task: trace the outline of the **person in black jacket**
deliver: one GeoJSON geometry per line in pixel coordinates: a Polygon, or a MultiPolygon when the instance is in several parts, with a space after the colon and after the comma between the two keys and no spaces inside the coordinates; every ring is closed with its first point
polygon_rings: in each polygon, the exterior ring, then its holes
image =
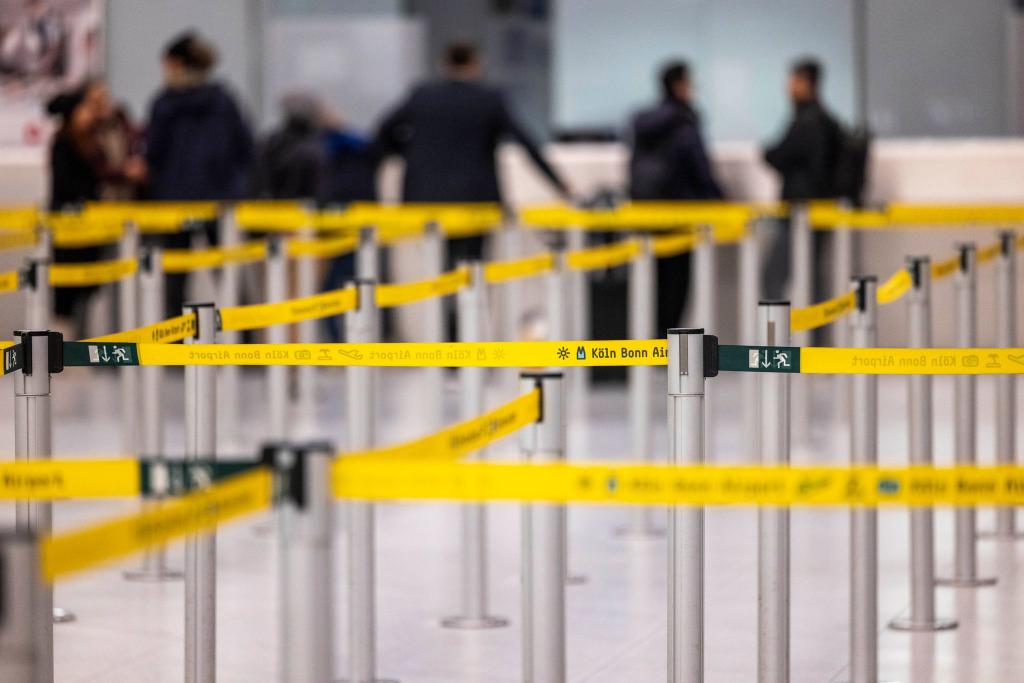
{"type": "Polygon", "coordinates": [[[262,199],[296,199],[313,200],[318,196],[325,169],[325,158],[319,102],[314,96],[299,91],[283,96],[281,103],[282,122],[280,126],[267,135],[258,147],[252,175],[253,196],[262,199]]]}
{"type": "MultiPolygon", "coordinates": [[[[444,78],[417,86],[382,122],[376,136],[377,145],[383,154],[396,154],[405,158],[403,201],[408,202],[501,202],[495,150],[503,139],[510,138],[522,145],[537,166],[562,195],[568,194],[565,184],[546,161],[530,136],[514,118],[500,92],[480,82],[482,71],[476,48],[465,44],[454,44],[446,50],[444,61],[444,78]]],[[[455,258],[480,258],[483,240],[477,237],[451,241],[449,252],[455,258]]]]}
{"type": "MultiPolygon", "coordinates": [[[[819,87],[822,77],[822,68],[816,60],[807,58],[797,61],[791,69],[788,85],[789,96],[793,106],[793,118],[782,139],[764,151],[765,161],[782,176],[782,201],[800,203],[820,199],[834,199],[838,195],[836,181],[842,146],[842,129],[836,120],[820,102],[819,87]]],[[[786,222],[778,226],[767,255],[763,281],[764,295],[773,299],[783,299],[789,276],[790,227],[786,222]]],[[[826,249],[825,234],[819,232],[815,237],[815,258],[820,264],[826,249]]],[[[816,285],[818,299],[823,288],[816,285]]]]}
{"type": "MultiPolygon", "coordinates": [[[[193,33],[188,32],[176,38],[166,47],[163,56],[164,88],[158,93],[151,106],[146,138],[146,158],[149,166],[150,194],[153,199],[193,201],[238,199],[244,195],[249,183],[248,174],[254,151],[253,137],[237,103],[229,91],[219,83],[210,81],[210,74],[217,61],[216,49],[193,33]]],[[[167,315],[180,315],[184,297],[185,275],[168,275],[166,279],[167,315]]],[[[166,247],[181,248],[190,246],[188,235],[175,233],[160,241],[166,247]]],[[[206,225],[209,242],[216,243],[215,225],[206,225]]]]}
{"type": "MultiPolygon", "coordinates": [[[[102,80],[93,80],[80,87],[58,94],[47,103],[47,113],[57,120],[57,127],[51,143],[49,157],[50,184],[49,209],[54,212],[78,212],[85,203],[101,199],[101,188],[106,184],[137,185],[143,181],[146,171],[144,163],[138,155],[128,154],[116,163],[112,162],[104,149],[102,137],[109,107],[106,85],[102,80]]],[[[54,311],[58,318],[71,320],[73,326],[69,333],[77,339],[85,338],[88,305],[98,287],[56,288],[54,296],[54,311]]],[[[104,257],[103,248],[94,246],[82,248],[54,248],[54,261],[58,263],[84,263],[97,261],[104,257]]]]}
{"type": "MultiPolygon", "coordinates": [[[[633,200],[717,200],[722,198],[722,193],[716,181],[701,133],[699,117],[692,104],[692,89],[689,66],[684,62],[676,60],[663,67],[660,77],[663,98],[658,104],[637,113],[632,120],[632,153],[630,161],[630,195],[633,200]]],[[[666,329],[678,326],[688,293],[691,258],[689,252],[657,261],[658,302],[657,329],[649,331],[656,336],[664,335],[666,329]]]]}

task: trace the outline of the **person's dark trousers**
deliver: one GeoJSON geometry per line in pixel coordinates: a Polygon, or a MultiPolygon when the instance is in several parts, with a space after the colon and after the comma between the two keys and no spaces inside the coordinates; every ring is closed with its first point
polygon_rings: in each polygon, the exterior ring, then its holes
{"type": "MultiPolygon", "coordinates": [[[[813,257],[812,270],[813,285],[812,303],[818,303],[838,295],[842,292],[831,292],[830,276],[834,268],[834,242],[832,230],[812,230],[813,257]]],[[[828,346],[832,337],[831,331],[834,324],[845,324],[839,322],[816,329],[812,333],[812,343],[816,346],[828,346]]],[[[844,283],[843,290],[847,289],[844,283]]]]}
{"type": "MultiPolygon", "coordinates": [[[[451,270],[457,267],[461,262],[482,260],[485,239],[481,236],[455,238],[447,241],[445,265],[445,270],[451,270]]],[[[445,297],[442,303],[444,310],[446,341],[458,341],[455,296],[445,297]]]]}
{"type": "MultiPolygon", "coordinates": [[[[355,254],[349,253],[332,259],[324,282],[323,291],[331,291],[343,288],[355,278],[355,254]]],[[[344,334],[341,323],[342,318],[338,316],[331,316],[323,320],[323,324],[326,330],[328,340],[332,342],[344,342],[344,334]]]]}
{"type": "Polygon", "coordinates": [[[768,232],[762,279],[762,298],[769,300],[786,300],[786,293],[789,280],[791,244],[791,233],[789,219],[781,217],[767,220],[765,224],[768,232]]]}
{"type": "Polygon", "coordinates": [[[680,326],[682,315],[687,303],[689,288],[691,265],[691,252],[681,254],[657,260],[656,272],[657,282],[657,329],[647,332],[657,338],[665,337],[668,329],[680,326]]]}

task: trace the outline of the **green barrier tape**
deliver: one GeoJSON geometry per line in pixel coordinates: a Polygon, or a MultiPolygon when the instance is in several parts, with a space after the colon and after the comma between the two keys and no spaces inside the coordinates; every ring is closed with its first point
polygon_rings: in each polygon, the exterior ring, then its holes
{"type": "Polygon", "coordinates": [[[3,349],[3,374],[5,375],[15,371],[23,369],[24,360],[23,347],[21,342],[3,349]]]}
{"type": "Polygon", "coordinates": [[[158,496],[169,497],[178,496],[263,465],[260,460],[219,459],[206,458],[194,460],[184,461],[179,460],[158,462],[150,461],[140,461],[140,491],[143,496],[158,496]]]}
{"type": "Polygon", "coordinates": [[[139,366],[139,358],[136,343],[100,342],[64,342],[64,367],[87,366],[139,366]]]}
{"type": "Polygon", "coordinates": [[[753,346],[736,345],[719,345],[719,370],[730,372],[800,373],[800,347],[753,346]]]}

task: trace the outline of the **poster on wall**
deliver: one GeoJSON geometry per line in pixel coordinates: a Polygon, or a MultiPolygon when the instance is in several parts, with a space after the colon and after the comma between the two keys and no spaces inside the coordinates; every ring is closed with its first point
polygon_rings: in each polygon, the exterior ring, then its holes
{"type": "Polygon", "coordinates": [[[103,0],[0,0],[0,146],[43,146],[48,138],[50,124],[45,115],[45,103],[58,92],[82,84],[88,79],[102,74],[104,50],[103,39],[103,0]]]}

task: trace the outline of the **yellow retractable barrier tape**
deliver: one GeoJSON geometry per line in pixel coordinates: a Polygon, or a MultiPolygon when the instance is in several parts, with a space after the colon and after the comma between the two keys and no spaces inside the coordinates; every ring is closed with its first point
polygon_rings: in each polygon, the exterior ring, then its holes
{"type": "Polygon", "coordinates": [[[358,247],[358,238],[353,236],[341,236],[310,240],[292,240],[286,243],[287,255],[292,258],[331,258],[352,252],[358,247]]]}
{"type": "Polygon", "coordinates": [[[394,446],[353,453],[342,453],[344,460],[421,461],[452,461],[482,448],[538,420],[540,416],[541,392],[535,389],[492,411],[448,427],[428,436],[394,446]]]}
{"type": "Polygon", "coordinates": [[[652,252],[658,258],[665,258],[687,252],[695,248],[698,242],[698,237],[694,234],[684,234],[680,235],[673,235],[654,238],[652,241],[652,252]]]}
{"type": "Polygon", "coordinates": [[[379,307],[384,308],[399,306],[441,296],[453,294],[469,283],[469,271],[465,268],[458,268],[432,279],[400,284],[383,284],[376,287],[376,302],[379,307]]]}
{"type": "MultiPolygon", "coordinates": [[[[287,365],[403,367],[558,367],[664,365],[667,361],[666,340],[646,340],[515,342],[443,343],[297,344],[139,344],[137,348],[141,365],[251,365],[256,366],[287,365]]],[[[899,348],[829,348],[807,347],[799,349],[799,372],[815,374],[919,374],[942,375],[969,374],[1024,374],[1024,348],[915,349],[899,348]]],[[[721,350],[743,350],[756,347],[725,347],[721,350]]]]}
{"type": "Polygon", "coordinates": [[[0,208],[0,231],[5,232],[33,232],[39,223],[39,212],[37,208],[28,206],[16,206],[10,207],[0,208]]]}
{"type": "Polygon", "coordinates": [[[717,222],[712,225],[712,239],[717,244],[734,244],[741,241],[747,234],[747,228],[748,224],[747,220],[733,222],[717,222]]]}
{"type": "Polygon", "coordinates": [[[622,242],[585,249],[571,251],[566,254],[566,265],[572,270],[591,270],[615,267],[629,262],[640,253],[640,243],[634,240],[628,240],[622,242]]]}
{"type": "Polygon", "coordinates": [[[0,250],[15,249],[33,246],[37,243],[37,237],[35,231],[16,231],[6,232],[0,229],[0,250]]]}
{"type": "Polygon", "coordinates": [[[258,329],[275,325],[296,323],[305,320],[315,319],[339,315],[352,310],[356,307],[358,299],[357,290],[353,287],[338,289],[308,297],[287,300],[283,302],[232,307],[220,309],[221,329],[225,331],[233,331],[258,329]]]}
{"type": "Polygon", "coordinates": [[[166,344],[181,341],[195,334],[196,330],[196,316],[193,312],[165,320],[158,323],[108,335],[92,338],[84,341],[102,342],[162,343],[166,344]]]}
{"type": "Polygon", "coordinates": [[[107,202],[89,203],[82,213],[83,217],[123,221],[133,221],[142,232],[158,233],[178,232],[185,222],[215,220],[218,216],[218,205],[214,202],[162,202],[158,201],[144,202],[107,202]]]}
{"type": "Polygon", "coordinates": [[[18,271],[9,271],[7,272],[0,273],[0,293],[12,292],[18,290],[20,278],[18,271]]]}
{"type": "Polygon", "coordinates": [[[938,262],[932,264],[932,279],[937,280],[942,279],[951,275],[959,269],[960,265],[960,255],[938,262]]]}
{"type": "Polygon", "coordinates": [[[716,202],[637,202],[625,204],[611,209],[578,209],[562,205],[547,205],[528,207],[519,212],[519,218],[526,226],[538,228],[569,228],[607,230],[619,229],[630,230],[642,229],[651,230],[677,229],[682,226],[727,224],[736,225],[746,223],[756,215],[756,209],[745,205],[716,202]]]}
{"type": "Polygon", "coordinates": [[[485,281],[492,284],[500,283],[516,279],[530,277],[544,273],[552,269],[554,262],[552,253],[543,253],[537,255],[518,260],[504,261],[486,263],[483,268],[485,281]]]}
{"type": "Polygon", "coordinates": [[[98,246],[116,242],[122,238],[124,233],[124,225],[123,221],[110,217],[98,217],[75,213],[50,213],[45,216],[45,224],[51,229],[54,246],[72,248],[82,248],[92,246],[98,246]]]}
{"type": "Polygon", "coordinates": [[[982,264],[997,259],[1001,253],[1002,249],[1001,241],[997,243],[984,247],[978,249],[976,253],[976,259],[978,264],[982,264]]]}
{"type": "Polygon", "coordinates": [[[316,228],[315,215],[302,204],[292,201],[251,201],[237,204],[234,211],[235,220],[242,229],[253,231],[286,231],[311,230],[316,228]]]}
{"type": "Polygon", "coordinates": [[[242,244],[198,250],[184,249],[163,250],[161,259],[164,272],[169,273],[182,273],[206,269],[218,268],[226,264],[256,262],[265,259],[267,255],[265,242],[248,242],[242,244]]]}
{"type": "Polygon", "coordinates": [[[1021,505],[1024,501],[1024,468],[1010,466],[934,468],[696,466],[640,465],[621,463],[429,463],[338,460],[335,464],[332,484],[336,497],[370,500],[422,499],[464,501],[537,501],[612,504],[741,505],[856,506],[895,505],[1021,505]]]}
{"type": "Polygon", "coordinates": [[[832,299],[806,307],[793,309],[791,316],[791,330],[795,332],[805,331],[826,325],[852,312],[856,304],[856,293],[852,291],[832,299]]]}
{"type": "Polygon", "coordinates": [[[50,284],[55,287],[78,287],[98,285],[117,281],[137,271],[137,261],[133,259],[121,259],[82,264],[64,263],[55,263],[50,266],[50,284]]]}
{"type": "Polygon", "coordinates": [[[505,342],[451,343],[283,344],[191,344],[186,346],[162,344],[139,344],[138,352],[141,365],[286,365],[408,367],[509,367],[665,365],[667,356],[665,340],[650,340],[505,342]]]}
{"type": "Polygon", "coordinates": [[[491,227],[500,224],[503,218],[501,206],[495,203],[409,203],[396,205],[356,202],[351,205],[347,217],[350,224],[363,225],[374,225],[379,227],[394,226],[408,226],[421,228],[429,222],[437,223],[444,233],[464,231],[484,226],[491,227]]]}
{"type": "Polygon", "coordinates": [[[208,488],[160,503],[140,513],[100,523],[75,531],[60,534],[44,539],[41,550],[42,577],[48,582],[176,539],[212,528],[221,523],[267,508],[271,502],[272,485],[270,472],[263,467],[234,476],[208,488]]]}
{"type": "Polygon", "coordinates": [[[821,204],[813,203],[808,210],[809,221],[814,229],[832,229],[839,228],[862,229],[875,229],[890,227],[889,217],[884,211],[844,209],[833,204],[821,204]]]}
{"type": "Polygon", "coordinates": [[[40,461],[5,463],[0,464],[0,499],[40,499],[95,497],[135,496],[140,493],[139,462],[133,459],[117,459],[113,460],[66,460],[58,462],[40,461]]]}
{"type": "Polygon", "coordinates": [[[877,297],[878,303],[883,305],[895,302],[901,298],[909,291],[913,284],[911,275],[906,269],[898,271],[878,287],[877,292],[877,297]]]}
{"type": "Polygon", "coordinates": [[[909,224],[979,224],[1024,223],[1024,205],[920,205],[895,203],[887,206],[887,214],[891,222],[909,224]]]}
{"type": "Polygon", "coordinates": [[[925,374],[929,375],[960,374],[982,375],[991,374],[1024,374],[1024,348],[970,348],[923,349],[889,348],[869,349],[808,347],[800,350],[800,372],[814,374],[925,374]]]}

